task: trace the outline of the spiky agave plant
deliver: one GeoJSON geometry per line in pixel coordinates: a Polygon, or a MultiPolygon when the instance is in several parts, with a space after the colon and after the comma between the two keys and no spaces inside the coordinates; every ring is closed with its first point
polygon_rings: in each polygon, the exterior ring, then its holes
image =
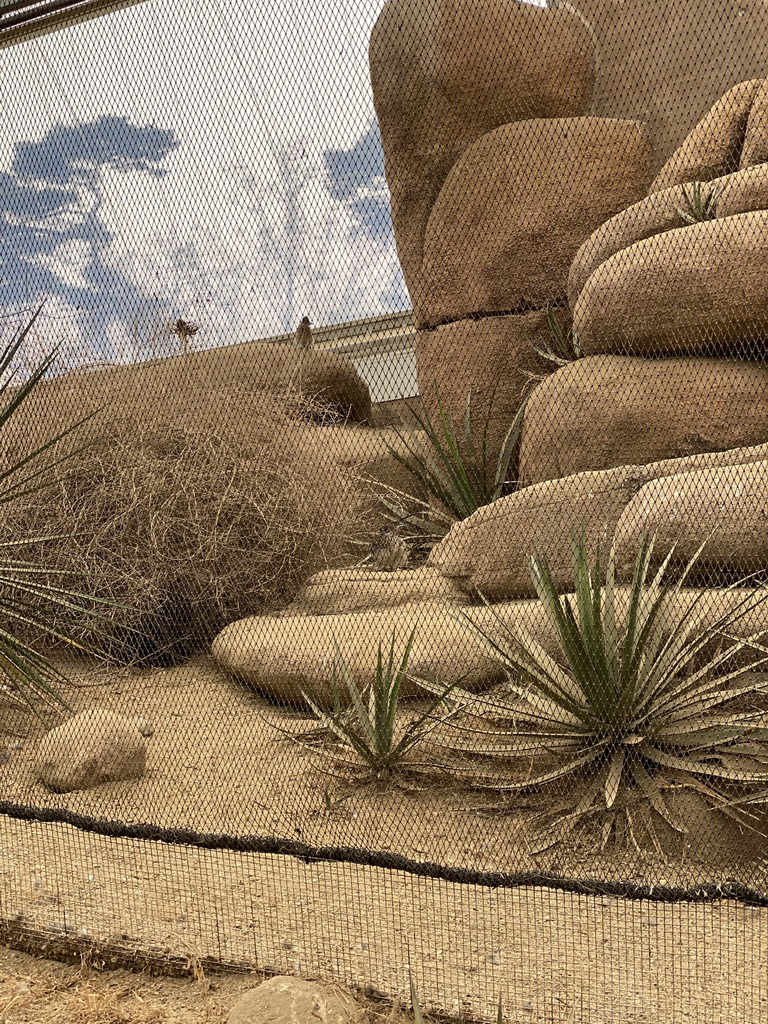
{"type": "MultiPolygon", "coordinates": [[[[330,743],[321,748],[329,758],[349,768],[363,767],[376,777],[385,777],[399,767],[411,750],[452,713],[453,709],[438,713],[450,696],[453,686],[437,686],[436,695],[426,708],[405,717],[398,712],[402,684],[408,675],[408,664],[415,637],[415,629],[410,635],[400,656],[396,657],[396,635],[394,631],[386,657],[379,643],[374,676],[367,688],[359,688],[337,644],[335,662],[330,683],[333,705],[332,710],[323,710],[316,692],[307,684],[302,694],[330,743]]],[[[306,746],[306,737],[299,735],[292,738],[306,746]]]]}
{"type": "MultiPolygon", "coordinates": [[[[94,637],[99,634],[97,606],[110,603],[81,594],[69,585],[75,573],[54,569],[23,557],[21,553],[26,546],[68,539],[62,535],[20,537],[0,544],[0,695],[17,705],[28,708],[39,715],[41,707],[46,705],[70,710],[59,690],[68,678],[21,636],[34,635],[98,655],[95,647],[73,637],[70,628],[74,619],[88,620],[94,637]]],[[[48,487],[58,478],[62,466],[86,446],[56,456],[55,447],[92,417],[93,413],[38,447],[0,467],[0,506],[48,487]]],[[[22,385],[14,386],[13,363],[41,310],[41,305],[31,319],[0,352],[0,391],[0,435],[45,376],[56,358],[56,350],[46,357],[22,385]]]]}
{"type": "MultiPolygon", "coordinates": [[[[548,303],[546,307],[546,315],[550,338],[542,344],[531,343],[532,349],[555,369],[565,366],[582,357],[582,353],[577,334],[572,328],[565,330],[557,318],[552,303],[548,303]]],[[[539,381],[545,379],[547,374],[528,373],[530,380],[539,381]]]]}
{"type": "Polygon", "coordinates": [[[705,195],[702,190],[702,183],[697,181],[692,184],[690,193],[685,184],[681,188],[683,207],[676,207],[676,211],[685,224],[692,225],[717,218],[717,208],[719,196],[722,190],[713,185],[705,195]]]}
{"type": "Polygon", "coordinates": [[[516,485],[508,480],[510,467],[519,444],[524,412],[524,405],[517,413],[507,431],[496,459],[492,460],[487,449],[493,402],[489,406],[479,436],[472,424],[472,394],[468,392],[461,429],[457,427],[445,409],[438,391],[436,417],[418,413],[412,406],[409,411],[422,432],[419,437],[395,430],[403,450],[388,447],[389,454],[411,474],[429,497],[437,502],[439,507],[409,497],[394,488],[385,488],[381,500],[389,519],[404,524],[411,543],[434,543],[443,537],[455,522],[467,518],[481,507],[494,501],[516,485]]]}
{"type": "Polygon", "coordinates": [[[525,759],[528,771],[524,778],[476,767],[476,780],[498,789],[519,790],[579,782],[581,797],[560,820],[571,827],[588,813],[613,806],[623,788],[637,790],[674,829],[686,831],[664,800],[664,770],[680,772],[715,805],[729,812],[731,801],[727,788],[764,786],[768,781],[768,714],[731,709],[737,698],[767,693],[768,687],[752,675],[740,686],[737,679],[767,661],[768,649],[759,642],[764,632],[739,639],[733,636],[734,626],[768,598],[768,592],[739,592],[731,608],[704,624],[704,591],[674,611],[675,597],[683,604],[681,589],[702,551],[698,550],[672,587],[662,585],[674,553],[668,554],[653,577],[649,577],[654,541],[642,540],[623,611],[615,580],[615,552],[611,548],[603,584],[599,550],[592,566],[583,536],[573,543],[574,595],[560,596],[544,556],[531,557],[531,577],[561,652],[557,660],[525,631],[496,613],[492,631],[479,624],[468,610],[455,618],[508,673],[508,685],[500,697],[455,693],[478,725],[455,725],[471,738],[451,738],[451,748],[479,758],[525,759]],[[489,734],[488,720],[500,727],[489,734]]]}

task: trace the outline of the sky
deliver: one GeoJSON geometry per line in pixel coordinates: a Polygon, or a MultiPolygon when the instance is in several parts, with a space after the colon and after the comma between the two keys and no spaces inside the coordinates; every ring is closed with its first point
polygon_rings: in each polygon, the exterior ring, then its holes
{"type": "Polygon", "coordinates": [[[396,254],[380,142],[372,104],[367,57],[368,40],[382,0],[147,0],[139,5],[0,51],[0,93],[5,129],[0,138],[0,319],[6,334],[44,302],[23,358],[29,366],[53,345],[61,345],[59,366],[131,361],[164,354],[178,342],[168,329],[177,316],[200,323],[194,346],[230,344],[291,330],[303,314],[319,325],[410,308],[396,254]]]}

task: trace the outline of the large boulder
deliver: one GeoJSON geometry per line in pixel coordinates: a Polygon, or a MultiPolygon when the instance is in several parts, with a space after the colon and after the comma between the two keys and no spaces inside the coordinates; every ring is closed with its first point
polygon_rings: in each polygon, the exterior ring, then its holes
{"type": "Polygon", "coordinates": [[[691,131],[661,169],[651,185],[650,191],[655,192],[677,184],[696,181],[707,181],[738,170],[742,166],[741,157],[752,103],[763,84],[763,79],[754,79],[739,83],[722,96],[691,131]]]}
{"type": "MultiPolygon", "coordinates": [[[[594,98],[590,113],[600,116],[643,119],[647,124],[653,147],[653,163],[657,169],[679,147],[692,128],[727,91],[742,81],[766,76],[765,41],[768,31],[768,2],[761,0],[735,4],[732,0],[689,0],[629,3],[625,0],[561,0],[559,6],[578,10],[590,26],[597,55],[594,98]]],[[[482,18],[483,4],[477,1],[474,8],[482,18]]]]}
{"type": "Polygon", "coordinates": [[[764,80],[754,96],[748,117],[740,159],[740,167],[745,168],[765,163],[768,159],[768,80],[764,80]]]}
{"type": "MultiPolygon", "coordinates": [[[[546,315],[542,310],[513,315],[461,321],[429,331],[418,331],[416,337],[417,374],[424,409],[435,423],[439,422],[438,400],[455,424],[461,442],[467,398],[471,393],[472,427],[475,440],[479,445],[484,436],[490,477],[495,473],[496,463],[507,431],[530,389],[532,375],[543,375],[554,369],[534,351],[551,341],[546,315]]],[[[566,310],[557,310],[556,315],[566,331],[570,326],[570,317],[566,310]]]]}
{"type": "Polygon", "coordinates": [[[657,360],[611,355],[585,357],[559,369],[536,387],[527,403],[520,448],[520,481],[522,486],[583,472],[758,445],[768,441],[768,369],[764,365],[705,358],[673,358],[657,360]]]}
{"type": "Polygon", "coordinates": [[[768,211],[760,210],[677,228],[640,241],[605,260],[586,281],[573,308],[574,328],[584,355],[610,354],[649,356],[727,354],[764,358],[768,344],[768,211]]]}
{"type": "Polygon", "coordinates": [[[152,728],[146,719],[133,719],[105,710],[81,712],[46,734],[39,743],[34,764],[35,775],[44,785],[55,792],[66,792],[91,788],[106,783],[138,778],[144,774],[146,759],[145,736],[152,734],[152,728]]]}
{"type": "Polygon", "coordinates": [[[593,51],[590,37],[580,18],[562,9],[550,10],[510,0],[493,0],[478,6],[445,0],[388,0],[372,31],[369,52],[374,103],[381,133],[398,252],[418,326],[424,326],[431,284],[422,270],[423,239],[429,214],[451,167],[466,148],[488,132],[504,124],[529,118],[568,117],[586,113],[590,102],[593,73],[593,51]]]}
{"type": "Polygon", "coordinates": [[[649,181],[649,148],[643,129],[638,122],[583,117],[536,119],[501,126],[467,147],[451,169],[429,215],[424,238],[423,271],[430,284],[423,318],[431,325],[468,316],[543,307],[549,299],[566,299],[568,269],[579,247],[599,225],[644,195],[649,181]]]}
{"type": "MultiPolygon", "coordinates": [[[[489,601],[536,597],[529,570],[531,554],[540,553],[547,557],[556,586],[562,590],[572,586],[571,537],[583,535],[592,558],[599,543],[605,553],[618,526],[633,508],[637,510],[627,522],[635,523],[644,506],[640,498],[653,486],[647,482],[663,478],[658,485],[662,491],[667,482],[682,479],[678,474],[705,475],[712,467],[734,466],[733,474],[748,473],[768,458],[768,444],[747,448],[584,473],[532,485],[496,501],[456,524],[442,542],[433,548],[428,562],[452,583],[473,594],[479,591],[489,601]]],[[[633,528],[621,550],[636,553],[639,533],[633,528]]]]}
{"type": "MultiPolygon", "coordinates": [[[[304,706],[302,691],[310,691],[314,699],[325,707],[332,707],[331,680],[337,645],[361,690],[374,680],[378,646],[386,653],[396,633],[396,654],[401,654],[412,629],[416,632],[408,667],[409,674],[446,684],[457,683],[468,689],[484,689],[503,679],[503,671],[457,623],[454,610],[442,601],[427,601],[352,613],[327,615],[256,616],[235,622],[220,632],[211,649],[216,662],[224,669],[274,700],[296,706],[304,706]]],[[[551,651],[554,641],[537,600],[498,608],[530,632],[551,651]]],[[[472,613],[483,626],[494,629],[494,615],[488,608],[476,608],[472,613]]],[[[413,679],[405,680],[401,692],[404,697],[424,695],[413,679]]]]}
{"type": "Polygon", "coordinates": [[[286,611],[286,615],[307,614],[319,615],[336,614],[428,601],[446,600],[456,604],[466,603],[468,597],[453,582],[440,575],[434,568],[423,567],[391,571],[374,569],[363,566],[346,569],[326,570],[311,577],[301,589],[295,600],[286,611]]]}
{"type": "Polygon", "coordinates": [[[656,536],[655,557],[658,562],[675,546],[675,559],[687,564],[703,543],[705,545],[691,578],[716,584],[768,569],[768,460],[746,465],[732,465],[677,474],[652,481],[643,486],[625,508],[616,527],[617,571],[625,577],[630,571],[643,534],[656,536]]]}
{"type": "MultiPolygon", "coordinates": [[[[569,303],[573,309],[586,282],[595,271],[612,256],[639,241],[684,226],[678,210],[684,207],[681,186],[675,185],[650,195],[613,217],[594,232],[580,248],[573,261],[569,272],[568,291],[569,303]]],[[[722,218],[751,211],[768,209],[768,166],[763,164],[747,168],[715,179],[702,189],[705,196],[712,188],[717,190],[717,215],[722,218]]]]}

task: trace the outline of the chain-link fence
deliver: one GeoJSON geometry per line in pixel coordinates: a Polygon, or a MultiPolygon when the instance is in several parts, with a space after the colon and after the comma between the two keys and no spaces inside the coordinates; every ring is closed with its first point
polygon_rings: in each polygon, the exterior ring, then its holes
{"type": "Polygon", "coordinates": [[[53,955],[184,972],[193,963],[331,978],[392,997],[417,984],[424,1008],[479,1019],[544,1024],[627,1022],[757,1024],[768,1019],[768,671],[768,273],[768,1],[579,0],[538,5],[511,0],[392,0],[374,3],[147,0],[140,3],[0,3],[0,92],[6,128],[0,175],[0,385],[0,759],[0,942],[53,955]]]}

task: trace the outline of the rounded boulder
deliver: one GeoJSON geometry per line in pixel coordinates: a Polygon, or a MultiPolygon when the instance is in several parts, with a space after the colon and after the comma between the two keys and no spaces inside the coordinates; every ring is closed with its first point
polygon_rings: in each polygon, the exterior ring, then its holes
{"type": "Polygon", "coordinates": [[[535,388],[526,405],[520,448],[520,481],[523,486],[586,471],[641,464],[710,452],[719,452],[768,443],[768,367],[761,364],[709,358],[644,359],[639,357],[606,355],[583,357],[558,370],[535,388]]]}

